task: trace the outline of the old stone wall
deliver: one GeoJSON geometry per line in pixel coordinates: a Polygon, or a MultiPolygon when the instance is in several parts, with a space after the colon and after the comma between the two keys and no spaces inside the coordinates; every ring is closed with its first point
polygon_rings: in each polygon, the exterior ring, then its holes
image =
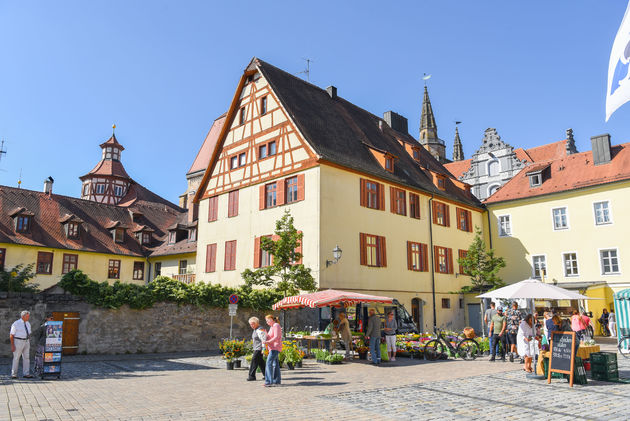
{"type": "MultiPolygon", "coordinates": [[[[30,310],[32,328],[36,329],[43,321],[47,312],[79,312],[80,321],[79,326],[78,353],[101,354],[146,353],[213,350],[218,349],[218,340],[229,336],[230,320],[227,308],[207,308],[169,303],[156,303],[153,307],[143,310],[133,310],[126,306],[119,309],[109,309],[99,308],[86,303],[79,298],[66,294],[20,294],[10,297],[0,295],[0,356],[11,356],[10,347],[9,332],[11,324],[18,319],[22,310],[30,310]]],[[[262,325],[266,327],[264,315],[272,312],[240,308],[233,320],[233,336],[249,338],[252,334],[247,320],[252,316],[260,317],[262,325]]],[[[317,313],[315,309],[286,311],[286,327],[316,326],[317,321],[317,313]]],[[[281,318],[283,312],[276,312],[281,318]]],[[[33,342],[30,349],[35,350],[33,342]]]]}

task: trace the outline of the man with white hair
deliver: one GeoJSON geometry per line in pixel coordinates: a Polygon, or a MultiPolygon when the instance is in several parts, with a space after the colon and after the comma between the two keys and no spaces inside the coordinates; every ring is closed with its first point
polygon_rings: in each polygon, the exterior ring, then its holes
{"type": "Polygon", "coordinates": [[[252,335],[253,353],[250,365],[249,375],[247,379],[249,381],[255,381],[257,368],[260,367],[264,379],[265,373],[265,363],[262,355],[263,345],[266,340],[266,332],[260,325],[258,317],[251,317],[248,321],[253,331],[252,335]]]}
{"type": "Polygon", "coordinates": [[[11,349],[13,353],[13,361],[11,375],[11,379],[17,379],[17,375],[20,357],[22,357],[23,375],[24,378],[30,378],[34,377],[30,373],[30,365],[29,356],[31,329],[29,321],[30,316],[30,312],[26,310],[21,312],[21,317],[13,323],[10,329],[10,335],[11,349]]]}

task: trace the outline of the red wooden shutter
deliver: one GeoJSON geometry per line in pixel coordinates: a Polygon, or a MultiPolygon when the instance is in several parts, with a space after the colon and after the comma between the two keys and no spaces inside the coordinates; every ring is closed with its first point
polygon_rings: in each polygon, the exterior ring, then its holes
{"type": "Polygon", "coordinates": [[[413,270],[413,266],[412,251],[412,245],[410,241],[407,241],[407,256],[408,270],[413,270]]]}
{"type": "Polygon", "coordinates": [[[228,198],[228,217],[238,216],[238,207],[239,191],[237,190],[229,193],[228,198]]]}
{"type": "Polygon", "coordinates": [[[381,236],[377,237],[377,243],[379,247],[378,254],[379,252],[380,258],[380,267],[386,267],[387,265],[386,250],[386,241],[385,237],[379,237],[381,236]]]}
{"type": "MultiPolygon", "coordinates": [[[[458,251],[459,259],[462,259],[466,257],[467,251],[459,249],[461,250],[458,251]]],[[[459,269],[459,273],[461,274],[465,274],[463,266],[458,262],[459,269]]]]}
{"type": "Polygon", "coordinates": [[[460,208],[456,207],[456,218],[457,224],[456,222],[457,228],[457,229],[461,229],[460,223],[460,219],[462,210],[460,208]]]}
{"type": "Polygon", "coordinates": [[[448,274],[453,274],[453,255],[451,247],[446,249],[447,259],[448,274]]]}
{"type": "Polygon", "coordinates": [[[377,183],[378,189],[378,196],[379,206],[379,210],[385,210],[385,202],[384,185],[379,183],[377,183]]]}
{"type": "Polygon", "coordinates": [[[225,248],[224,265],[224,270],[229,270],[229,263],[231,259],[231,242],[226,240],[225,244],[225,248]]]}
{"type": "Polygon", "coordinates": [[[214,244],[209,244],[207,245],[206,256],[206,272],[215,272],[216,268],[216,243],[212,243],[214,244]]]}
{"type": "Polygon", "coordinates": [[[437,209],[438,203],[434,201],[432,203],[432,219],[434,224],[437,224],[437,209]]]}
{"type": "Polygon", "coordinates": [[[428,271],[428,246],[425,244],[421,244],[421,257],[422,271],[428,271]]]}
{"type": "Polygon", "coordinates": [[[450,215],[449,206],[445,204],[443,204],[445,217],[445,225],[446,227],[450,227],[450,215]]]}
{"type": "Polygon", "coordinates": [[[254,268],[260,268],[261,264],[261,247],[260,249],[261,241],[261,237],[255,237],[254,248],[254,268]]]}
{"type": "Polygon", "coordinates": [[[286,183],[284,179],[283,179],[276,182],[276,204],[277,206],[284,205],[286,200],[286,183]]]}
{"type": "Polygon", "coordinates": [[[303,174],[298,174],[298,183],[297,200],[300,201],[305,199],[305,175],[303,174]]]}
{"type": "Polygon", "coordinates": [[[392,213],[396,213],[397,209],[397,199],[396,195],[397,193],[397,189],[393,187],[390,186],[390,210],[392,213]]]}
{"type": "Polygon", "coordinates": [[[472,232],[473,231],[472,222],[472,214],[470,211],[466,211],[467,223],[468,232],[472,232]]]}
{"type": "Polygon", "coordinates": [[[360,233],[360,264],[363,265],[367,265],[366,244],[366,234],[362,233],[360,233]]]}
{"type": "Polygon", "coordinates": [[[217,219],[217,212],[218,196],[214,196],[210,198],[209,199],[208,222],[216,221],[217,219]]]}
{"type": "MultiPolygon", "coordinates": [[[[300,240],[299,241],[297,248],[296,246],[295,252],[298,253],[302,254],[302,248],[303,238],[300,240]]],[[[302,264],[302,257],[295,262],[297,264],[302,264]]],[[[298,233],[302,234],[302,231],[298,231],[298,233]]]]}
{"type": "Polygon", "coordinates": [[[434,267],[436,272],[441,273],[440,269],[439,260],[439,251],[440,247],[438,246],[434,246],[434,267]]]}
{"type": "Polygon", "coordinates": [[[264,184],[259,187],[259,209],[261,210],[265,209],[265,186],[264,184]]]}
{"type": "Polygon", "coordinates": [[[366,180],[364,179],[360,179],[360,206],[368,207],[367,206],[367,197],[366,184],[366,180]]]}

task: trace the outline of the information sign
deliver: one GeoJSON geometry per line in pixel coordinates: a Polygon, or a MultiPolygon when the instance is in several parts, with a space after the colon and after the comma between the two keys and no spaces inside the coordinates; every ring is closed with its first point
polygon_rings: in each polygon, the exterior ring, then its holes
{"type": "Polygon", "coordinates": [[[574,376],[575,350],[575,341],[576,339],[575,332],[553,332],[552,335],[550,347],[550,357],[548,375],[548,384],[551,380],[551,373],[554,372],[566,374],[570,376],[569,382],[571,387],[573,386],[574,376]]]}
{"type": "Polygon", "coordinates": [[[62,346],[63,330],[63,321],[49,321],[45,323],[45,340],[43,360],[43,369],[42,376],[55,376],[59,379],[61,372],[62,346]]]}
{"type": "Polygon", "coordinates": [[[229,307],[229,315],[231,316],[235,316],[237,312],[238,305],[236,304],[230,304],[229,307]]]}

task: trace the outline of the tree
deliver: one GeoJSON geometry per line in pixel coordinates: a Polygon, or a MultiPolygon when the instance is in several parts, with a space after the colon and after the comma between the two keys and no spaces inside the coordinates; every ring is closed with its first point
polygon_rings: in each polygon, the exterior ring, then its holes
{"type": "Polygon", "coordinates": [[[33,271],[34,264],[32,263],[27,265],[19,264],[13,268],[7,271],[5,270],[0,270],[0,291],[15,292],[38,292],[38,284],[29,283],[30,280],[35,277],[35,273],[33,271]]]}
{"type": "Polygon", "coordinates": [[[476,234],[474,239],[467,252],[466,256],[458,259],[458,263],[462,266],[463,270],[466,275],[470,276],[472,285],[463,287],[461,292],[478,292],[482,293],[506,285],[497,275],[498,271],[506,265],[503,257],[495,257],[493,249],[487,250],[486,245],[482,238],[482,231],[476,227],[476,234]]]}
{"type": "Polygon", "coordinates": [[[303,258],[302,253],[295,251],[301,243],[303,234],[294,227],[294,220],[288,209],[280,220],[276,221],[275,240],[263,236],[260,241],[260,248],[272,256],[271,265],[253,270],[247,268],[241,275],[245,282],[246,287],[250,288],[255,285],[270,287],[275,284],[276,289],[286,296],[298,294],[300,290],[307,291],[316,291],[315,281],[311,273],[311,269],[298,262],[303,258]]]}

